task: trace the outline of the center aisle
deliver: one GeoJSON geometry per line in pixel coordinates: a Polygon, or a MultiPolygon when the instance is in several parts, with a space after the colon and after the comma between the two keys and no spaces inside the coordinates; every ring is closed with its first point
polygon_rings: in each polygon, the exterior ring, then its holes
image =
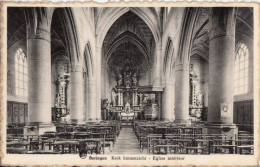
{"type": "Polygon", "coordinates": [[[139,144],[134,132],[132,128],[124,127],[121,130],[114,147],[112,150],[111,154],[139,154],[141,153],[139,149],[139,144]]]}

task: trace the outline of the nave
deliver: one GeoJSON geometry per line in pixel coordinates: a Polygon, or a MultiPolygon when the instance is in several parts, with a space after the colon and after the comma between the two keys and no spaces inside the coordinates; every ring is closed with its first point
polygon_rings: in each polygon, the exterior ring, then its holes
{"type": "Polygon", "coordinates": [[[79,125],[62,125],[57,126],[57,132],[46,132],[42,135],[27,135],[27,136],[15,134],[16,135],[8,135],[7,140],[7,153],[34,154],[80,154],[81,156],[91,154],[253,154],[254,151],[253,146],[253,135],[241,130],[237,136],[232,137],[222,134],[209,134],[205,131],[206,127],[202,124],[195,124],[189,125],[160,122],[150,121],[134,121],[132,126],[127,125],[121,126],[120,121],[105,121],[107,122],[93,123],[79,126],[79,125]]]}
{"type": "Polygon", "coordinates": [[[87,154],[221,154],[254,154],[254,140],[253,136],[255,128],[254,119],[254,48],[254,8],[250,7],[227,8],[203,7],[185,7],[181,8],[169,7],[117,7],[113,8],[99,7],[69,7],[65,8],[47,7],[8,7],[7,43],[8,47],[7,64],[7,96],[6,103],[7,153],[40,154],[79,154],[83,156],[87,154]]]}

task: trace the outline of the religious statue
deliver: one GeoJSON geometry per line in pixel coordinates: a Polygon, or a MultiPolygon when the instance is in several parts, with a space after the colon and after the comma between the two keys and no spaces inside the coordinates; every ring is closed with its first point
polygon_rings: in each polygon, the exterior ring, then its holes
{"type": "Polygon", "coordinates": [[[129,102],[127,102],[125,106],[125,113],[130,113],[131,112],[131,108],[129,102]]]}
{"type": "Polygon", "coordinates": [[[124,81],[125,87],[130,88],[132,83],[131,78],[131,72],[127,71],[129,72],[125,72],[124,75],[124,81]]]}
{"type": "Polygon", "coordinates": [[[134,87],[135,86],[137,85],[137,77],[135,72],[132,77],[132,81],[134,87]]]}
{"type": "Polygon", "coordinates": [[[122,83],[123,79],[121,74],[119,74],[119,77],[117,81],[117,86],[122,86],[122,83]]]}
{"type": "Polygon", "coordinates": [[[112,98],[112,102],[113,106],[115,106],[119,103],[117,102],[118,96],[114,88],[113,88],[111,92],[112,98]]]}

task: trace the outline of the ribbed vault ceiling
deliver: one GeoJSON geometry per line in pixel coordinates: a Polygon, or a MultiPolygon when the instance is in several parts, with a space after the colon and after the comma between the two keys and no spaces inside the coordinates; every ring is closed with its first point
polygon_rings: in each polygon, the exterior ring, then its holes
{"type": "Polygon", "coordinates": [[[132,12],[127,12],[118,19],[113,24],[106,35],[103,44],[103,53],[104,57],[103,61],[108,64],[109,70],[113,70],[113,75],[117,75],[122,71],[123,71],[126,66],[130,66],[132,71],[136,71],[139,76],[143,75],[150,67],[153,60],[153,55],[155,43],[152,33],[149,28],[144,21],[132,12]]]}
{"type": "Polygon", "coordinates": [[[9,47],[19,40],[25,40],[26,38],[26,23],[25,19],[24,8],[14,7],[8,7],[7,16],[7,29],[8,29],[7,33],[8,43],[8,47],[9,47]]]}
{"type": "MultiPolygon", "coordinates": [[[[208,61],[209,51],[209,25],[208,21],[209,17],[209,8],[199,8],[198,15],[194,29],[192,47],[191,52],[191,56],[199,56],[204,59],[208,61]]],[[[253,38],[253,8],[252,8],[240,7],[242,8],[238,8],[237,12],[236,27],[236,42],[240,39],[241,35],[245,35],[250,38],[253,38]]]]}

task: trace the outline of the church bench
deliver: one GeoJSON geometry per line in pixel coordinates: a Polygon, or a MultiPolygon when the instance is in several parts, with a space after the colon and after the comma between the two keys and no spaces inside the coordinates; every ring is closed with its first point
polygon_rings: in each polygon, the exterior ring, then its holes
{"type": "Polygon", "coordinates": [[[252,145],[238,145],[237,148],[237,153],[240,154],[253,154],[254,150],[254,146],[252,145]]]}
{"type": "Polygon", "coordinates": [[[53,148],[53,145],[54,141],[55,143],[56,138],[41,138],[41,140],[39,142],[41,146],[41,150],[53,150],[52,146],[53,148]]]}
{"type": "Polygon", "coordinates": [[[38,150],[34,151],[27,151],[26,154],[60,154],[60,152],[56,152],[52,150],[46,150],[48,151],[44,150],[38,150]]]}
{"type": "Polygon", "coordinates": [[[231,139],[229,140],[217,139],[213,139],[212,142],[211,149],[211,153],[228,153],[228,154],[232,153],[232,154],[236,153],[237,146],[235,140],[231,139]]]}
{"type": "Polygon", "coordinates": [[[99,139],[93,138],[88,139],[78,140],[79,144],[78,145],[78,149],[80,154],[86,154],[90,153],[91,154],[95,153],[96,154],[100,154],[102,151],[104,154],[104,149],[102,149],[102,141],[99,139]]]}
{"type": "MultiPolygon", "coordinates": [[[[192,140],[186,139],[175,139],[169,138],[163,139],[159,138],[157,139],[153,139],[148,149],[148,154],[149,152],[150,154],[152,149],[152,153],[160,154],[166,154],[170,153],[185,154],[192,153],[197,154],[208,153],[208,145],[199,144],[199,141],[192,140]]],[[[203,142],[208,142],[204,140],[203,140],[203,142]]],[[[201,140],[200,142],[202,142],[201,140]]]]}
{"type": "Polygon", "coordinates": [[[7,134],[20,134],[20,135],[24,134],[24,128],[22,127],[10,127],[12,128],[7,128],[7,134]]]}
{"type": "Polygon", "coordinates": [[[40,136],[42,137],[55,138],[57,133],[55,132],[50,131],[52,132],[50,132],[46,131],[48,132],[44,132],[44,134],[40,136]]]}
{"type": "Polygon", "coordinates": [[[198,146],[188,146],[183,148],[186,150],[186,154],[201,154],[206,152],[208,151],[203,151],[208,147],[198,146]]]}
{"type": "Polygon", "coordinates": [[[240,154],[253,154],[254,148],[253,143],[254,145],[254,140],[250,139],[248,139],[242,138],[244,139],[239,139],[235,140],[237,147],[237,153],[240,154]]]}
{"type": "Polygon", "coordinates": [[[12,142],[7,142],[7,147],[17,148],[21,148],[28,149],[30,144],[30,142],[24,141],[10,141],[12,142]]]}
{"type": "Polygon", "coordinates": [[[57,138],[64,139],[73,139],[73,135],[75,135],[71,132],[59,132],[61,133],[57,133],[56,137],[57,135],[57,138]]]}
{"type": "Polygon", "coordinates": [[[90,132],[75,132],[73,136],[74,139],[83,139],[90,138],[91,134],[90,136],[90,132]]]}
{"type": "Polygon", "coordinates": [[[232,154],[236,153],[236,147],[238,146],[234,145],[212,145],[212,148],[213,152],[211,153],[221,153],[221,154],[225,153],[229,154],[232,153],[232,154]]]}
{"type": "Polygon", "coordinates": [[[168,154],[175,153],[179,152],[177,150],[179,147],[179,145],[165,144],[161,145],[163,144],[159,144],[152,147],[152,153],[155,154],[168,154]]]}
{"type": "Polygon", "coordinates": [[[77,151],[78,141],[72,140],[59,140],[55,141],[52,145],[53,145],[53,150],[56,152],[63,153],[61,154],[66,153],[76,153],[77,151]]]}
{"type": "Polygon", "coordinates": [[[142,152],[144,148],[149,148],[150,144],[150,142],[154,139],[162,138],[162,134],[145,134],[145,136],[140,137],[139,144],[139,146],[141,150],[142,152]]]}
{"type": "Polygon", "coordinates": [[[106,133],[104,132],[99,132],[101,133],[95,132],[91,132],[90,134],[90,138],[95,139],[101,140],[100,141],[103,154],[105,149],[103,148],[107,145],[105,144],[109,144],[109,148],[110,147],[110,143],[108,142],[106,142],[105,136],[106,138],[106,133]]]}
{"type": "Polygon", "coordinates": [[[27,153],[27,149],[22,147],[7,147],[6,150],[7,148],[7,153],[10,154],[23,154],[27,153]]]}
{"type": "Polygon", "coordinates": [[[177,150],[175,149],[179,148],[179,146],[176,140],[172,139],[162,139],[161,137],[159,138],[151,138],[151,139],[148,146],[148,153],[159,154],[163,154],[172,153],[173,150],[175,154],[177,150]]]}

